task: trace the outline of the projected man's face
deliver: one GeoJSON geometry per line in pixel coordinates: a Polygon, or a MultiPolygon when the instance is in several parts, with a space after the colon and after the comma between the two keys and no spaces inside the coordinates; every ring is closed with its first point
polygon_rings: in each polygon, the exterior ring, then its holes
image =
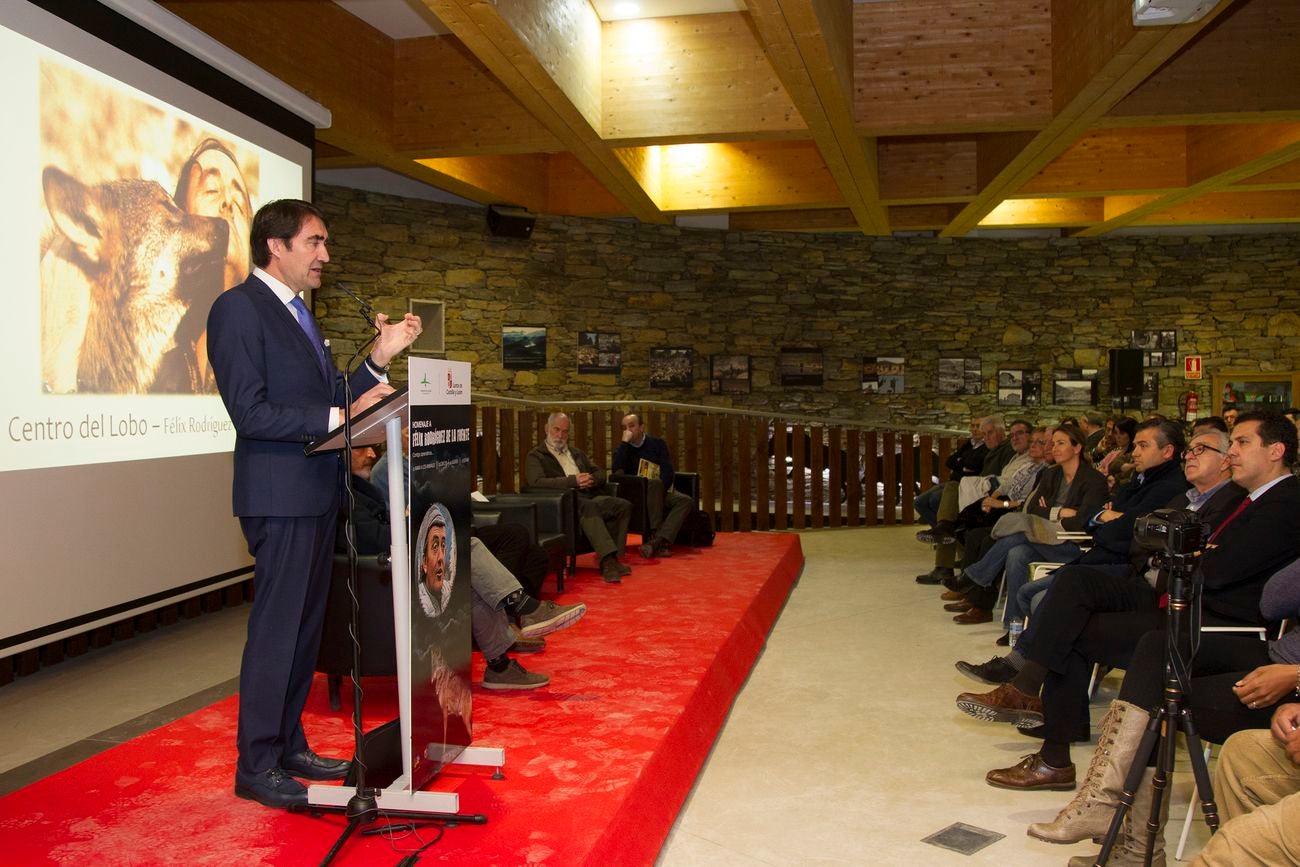
{"type": "Polygon", "coordinates": [[[424,568],[424,578],[427,588],[436,595],[441,593],[446,576],[446,530],[444,526],[435,525],[430,527],[426,541],[423,564],[424,568]]]}
{"type": "Polygon", "coordinates": [[[198,215],[221,218],[227,222],[229,228],[225,287],[236,286],[250,271],[250,255],[246,240],[249,234],[251,215],[251,204],[242,170],[226,152],[214,149],[199,154],[190,165],[188,182],[185,187],[185,201],[177,203],[187,212],[198,215]]]}
{"type": "Polygon", "coordinates": [[[269,239],[268,243],[272,258],[268,271],[281,280],[294,292],[300,293],[306,290],[320,288],[323,265],[330,260],[326,247],[328,231],[322,221],[313,215],[308,217],[301,225],[297,234],[287,242],[275,238],[269,239]]]}

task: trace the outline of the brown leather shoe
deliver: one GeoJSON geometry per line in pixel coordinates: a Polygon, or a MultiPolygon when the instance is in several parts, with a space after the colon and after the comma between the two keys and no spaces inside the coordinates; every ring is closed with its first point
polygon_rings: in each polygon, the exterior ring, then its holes
{"type": "Polygon", "coordinates": [[[956,601],[965,599],[965,594],[961,592],[953,590],[945,590],[941,595],[941,600],[948,602],[956,601]]]}
{"type": "Polygon", "coordinates": [[[1025,694],[1008,682],[987,693],[961,693],[956,700],[958,708],[969,715],[981,720],[1012,723],[1019,728],[1029,728],[1044,722],[1043,706],[1040,697],[1025,694]]]}
{"type": "Polygon", "coordinates": [[[970,602],[964,599],[959,599],[959,600],[947,603],[943,606],[945,611],[954,612],[964,612],[968,610],[972,607],[970,602]]]}
{"type": "Polygon", "coordinates": [[[984,609],[972,606],[960,614],[956,615],[953,619],[955,623],[966,625],[980,624],[992,622],[993,617],[992,612],[984,609]]]}
{"type": "Polygon", "coordinates": [[[1027,756],[1018,764],[1009,768],[992,770],[986,774],[986,782],[993,787],[1020,790],[1072,790],[1076,787],[1075,766],[1071,764],[1064,768],[1056,768],[1046,764],[1038,753],[1027,756]]]}

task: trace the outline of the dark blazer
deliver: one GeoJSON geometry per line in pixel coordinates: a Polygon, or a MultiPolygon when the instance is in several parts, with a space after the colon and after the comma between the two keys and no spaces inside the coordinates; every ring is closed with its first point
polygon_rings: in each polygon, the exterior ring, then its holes
{"type": "MultiPolygon", "coordinates": [[[[1230,482],[1217,491],[1197,512],[1198,518],[1209,527],[1211,534],[1232,513],[1246,494],[1245,490],[1234,483],[1230,482]]],[[[1138,575],[1145,572],[1153,552],[1139,543],[1135,537],[1130,540],[1129,560],[1138,575]]],[[[1159,507],[1180,510],[1188,509],[1190,504],[1188,496],[1192,489],[1190,488],[1159,507]]],[[[1164,593],[1167,586],[1167,577],[1162,571],[1158,592],[1164,593]]]]}
{"type": "MultiPolygon", "coordinates": [[[[577,488],[577,481],[576,477],[566,475],[558,460],[552,455],[544,441],[528,453],[525,464],[525,479],[528,487],[547,488],[577,488]]],[[[580,472],[589,473],[595,477],[597,483],[596,488],[578,491],[581,496],[595,496],[603,492],[603,486],[606,480],[604,472],[593,464],[583,452],[570,445],[569,451],[580,472]]]]}
{"type": "Polygon", "coordinates": [[[1224,526],[1215,540],[1208,544],[1199,562],[1204,582],[1202,601],[1203,611],[1237,622],[1260,624],[1266,622],[1258,609],[1263,587],[1273,574],[1300,556],[1300,482],[1289,474],[1224,526]]]}
{"type": "MultiPolygon", "coordinates": [[[[1119,486],[1111,499],[1111,509],[1123,513],[1120,517],[1098,526],[1093,533],[1093,549],[1080,561],[1086,563],[1123,562],[1128,554],[1137,517],[1163,507],[1172,500],[1181,496],[1189,486],[1183,473],[1180,461],[1175,459],[1163,463],[1119,486]]],[[[1187,501],[1183,496],[1180,508],[1186,508],[1187,501]]]]}
{"type": "MultiPolygon", "coordinates": [[[[328,432],[329,408],[343,405],[343,375],[334,370],[328,377],[322,370],[313,347],[294,316],[265,283],[251,275],[245,282],[219,295],[208,317],[208,352],[221,394],[237,434],[234,456],[233,509],[236,516],[319,516],[335,508],[342,463],[337,452],[305,457],[303,444],[328,432]]],[[[359,396],[378,382],[365,364],[351,377],[353,396],[359,396]]]]}
{"type": "MultiPolygon", "coordinates": [[[[1105,477],[1089,464],[1081,462],[1061,504],[1062,508],[1071,508],[1077,510],[1078,514],[1060,520],[1061,525],[1068,531],[1086,531],[1088,520],[1100,510],[1108,495],[1108,487],[1105,477]]],[[[1027,511],[1045,517],[1050,517],[1050,510],[1064,481],[1064,470],[1059,466],[1053,466],[1041,472],[1038,486],[1029,496],[1027,511]],[[1039,506],[1040,498],[1046,502],[1045,506],[1039,506]]]]}

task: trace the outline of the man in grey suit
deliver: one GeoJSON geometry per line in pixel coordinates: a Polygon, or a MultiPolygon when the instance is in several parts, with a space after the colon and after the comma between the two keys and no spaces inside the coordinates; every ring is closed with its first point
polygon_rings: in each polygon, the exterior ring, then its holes
{"type": "Polygon", "coordinates": [[[556,412],[547,417],[546,439],[527,455],[525,466],[526,483],[529,487],[548,488],[574,488],[578,497],[580,527],[599,557],[603,580],[609,583],[619,583],[622,577],[631,573],[631,569],[618,561],[624,549],[632,504],[622,498],[595,493],[605,485],[606,480],[604,472],[592,464],[585,454],[569,445],[570,421],[566,413],[556,412]]]}

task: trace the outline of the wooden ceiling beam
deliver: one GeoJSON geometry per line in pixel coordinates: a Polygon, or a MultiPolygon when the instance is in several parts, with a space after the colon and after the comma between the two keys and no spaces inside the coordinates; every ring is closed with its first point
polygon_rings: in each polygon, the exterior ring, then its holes
{"type": "Polygon", "coordinates": [[[732,214],[729,219],[729,229],[735,231],[860,232],[855,214],[847,208],[832,209],[765,211],[751,211],[732,214]]]}
{"type": "Polygon", "coordinates": [[[393,128],[392,109],[395,46],[389,37],[332,3],[313,3],[306,15],[303,3],[287,0],[164,0],[162,6],[330,110],[333,125],[317,132],[317,138],[355,154],[369,157],[388,150],[393,128]],[[267,21],[295,21],[292,28],[265,27],[267,21]]]}
{"type": "Polygon", "coordinates": [[[397,153],[426,158],[483,154],[557,152],[564,149],[560,141],[511,94],[455,36],[434,36],[396,41],[395,88],[392,146],[397,153]]]}
{"type": "Polygon", "coordinates": [[[1146,129],[1095,130],[1086,134],[1050,163],[1016,192],[1016,196],[1034,197],[1070,195],[1101,195],[1120,192],[1160,191],[1185,186],[1187,182],[1187,139],[1185,130],[1174,127],[1158,127],[1146,129]]]}
{"type": "Polygon", "coordinates": [[[1143,226],[1201,224],[1300,223],[1300,190],[1278,191],[1215,192],[1165,210],[1146,215],[1134,224],[1143,226]]]}
{"type": "Polygon", "coordinates": [[[747,0],[748,11],[759,39],[776,73],[808,127],[829,172],[864,233],[874,235],[889,234],[888,216],[879,198],[875,140],[862,140],[856,131],[852,107],[852,5],[834,0],[747,0]]]}
{"type": "MultiPolygon", "coordinates": [[[[421,159],[414,161],[444,176],[453,178],[473,188],[491,194],[485,203],[505,203],[521,206],[534,211],[544,211],[548,203],[547,154],[529,154],[525,155],[491,155],[421,159]]],[[[481,192],[476,198],[484,202],[481,192]]]]}
{"type": "Polygon", "coordinates": [[[1000,204],[1066,150],[1101,117],[1222,13],[1234,0],[1223,0],[1199,22],[1169,27],[1134,27],[1131,22],[1131,3],[1126,0],[1099,0],[1087,3],[1053,3],[1051,7],[1052,29],[1054,115],[1048,125],[1031,139],[980,191],[977,197],[942,231],[945,236],[961,236],[976,226],[1000,204]]]}
{"type": "Polygon", "coordinates": [[[896,231],[938,231],[949,223],[960,209],[960,205],[940,203],[936,204],[912,205],[890,205],[889,210],[891,225],[896,231]]]}
{"type": "Polygon", "coordinates": [[[1215,127],[1190,127],[1187,132],[1187,159],[1190,185],[1150,199],[1120,214],[1111,215],[1077,234],[1086,237],[1093,237],[1133,224],[1154,213],[1163,212],[1204,195],[1227,187],[1233,183],[1283,165],[1300,157],[1300,124],[1279,125],[1261,124],[1235,124],[1215,127]]]}
{"type": "Polygon", "coordinates": [[[601,138],[601,23],[585,0],[507,0],[498,4],[482,0],[423,0],[445,26],[473,53],[489,72],[589,170],[637,219],[658,224],[667,221],[641,179],[601,138]]]}
{"type": "Polygon", "coordinates": [[[923,204],[939,201],[970,200],[977,191],[977,146],[974,137],[908,137],[877,140],[877,152],[881,198],[887,204],[923,204]]]}
{"type": "Polygon", "coordinates": [[[1066,226],[1087,226],[1103,218],[1104,203],[1102,198],[1034,198],[1030,199],[1010,199],[1001,203],[980,222],[979,228],[1028,228],[1066,226]]]}
{"type": "Polygon", "coordinates": [[[640,149],[643,159],[653,163],[660,180],[659,202],[664,211],[671,213],[728,211],[752,209],[819,208],[845,205],[842,192],[822,159],[817,146],[811,142],[708,143],[662,146],[640,149]]]}
{"type": "Polygon", "coordinates": [[[807,127],[758,42],[745,14],[729,13],[608,22],[604,26],[603,45],[602,138],[612,145],[631,146],[688,141],[754,140],[768,138],[808,137],[807,127]]]}
{"type": "Polygon", "coordinates": [[[1300,158],[1238,181],[1232,185],[1233,189],[1241,190],[1246,189],[1293,189],[1300,188],[1300,158]]]}

